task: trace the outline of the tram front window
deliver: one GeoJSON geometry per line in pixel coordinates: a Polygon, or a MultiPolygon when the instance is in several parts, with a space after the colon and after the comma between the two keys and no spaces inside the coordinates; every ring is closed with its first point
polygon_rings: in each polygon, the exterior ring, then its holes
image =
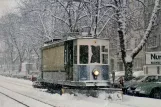
{"type": "Polygon", "coordinates": [[[102,63],[104,64],[108,64],[108,54],[102,54],[102,63]]]}
{"type": "Polygon", "coordinates": [[[86,45],[80,45],[80,64],[88,64],[88,46],[86,45]]]}
{"type": "Polygon", "coordinates": [[[104,64],[108,64],[108,46],[102,46],[102,63],[104,64]]]}
{"type": "Polygon", "coordinates": [[[91,48],[92,54],[90,63],[100,63],[100,46],[91,46],[91,48]]]}

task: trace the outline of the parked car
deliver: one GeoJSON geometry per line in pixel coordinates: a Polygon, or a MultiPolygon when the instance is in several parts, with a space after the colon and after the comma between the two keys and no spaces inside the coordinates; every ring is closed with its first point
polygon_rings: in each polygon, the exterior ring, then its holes
{"type": "Polygon", "coordinates": [[[32,85],[34,88],[42,88],[43,87],[40,81],[34,81],[32,85]]]}
{"type": "Polygon", "coordinates": [[[124,93],[129,94],[135,95],[134,94],[136,93],[134,93],[136,88],[141,85],[146,85],[144,84],[152,83],[160,81],[161,75],[148,75],[139,77],[141,79],[135,80],[130,81],[128,84],[125,84],[124,91],[124,93]]]}
{"type": "MultiPolygon", "coordinates": [[[[129,82],[130,81],[124,81],[124,76],[118,76],[115,78],[114,85],[111,79],[111,83],[112,83],[114,88],[121,88],[120,85],[121,87],[120,83],[120,79],[123,78],[123,81],[125,84],[129,82]]],[[[133,79],[137,77],[132,77],[133,79]]]]}
{"type": "Polygon", "coordinates": [[[39,74],[37,77],[36,81],[33,81],[32,87],[33,86],[35,88],[43,88],[43,81],[42,83],[43,80],[40,73],[39,74]]]}
{"type": "Polygon", "coordinates": [[[27,78],[32,81],[36,81],[40,73],[41,72],[31,72],[31,73],[27,75],[27,78]]]}
{"type": "Polygon", "coordinates": [[[137,85],[139,83],[143,82],[145,80],[146,76],[140,76],[136,78],[134,78],[131,80],[124,83],[123,92],[125,94],[129,94],[134,93],[132,91],[135,85],[137,85]]]}
{"type": "MultiPolygon", "coordinates": [[[[122,76],[124,78],[125,71],[115,71],[115,77],[114,84],[112,78],[112,72],[110,75],[111,78],[110,79],[112,85],[113,83],[113,87],[118,88],[120,88],[120,82],[119,82],[122,76]]],[[[132,83],[133,82],[134,82],[138,80],[143,77],[144,76],[142,76],[144,72],[142,71],[133,71],[132,83]]],[[[132,81],[124,81],[124,84],[130,84],[128,83],[132,81]]]]}
{"type": "Polygon", "coordinates": [[[111,77],[111,81],[110,79],[112,85],[113,85],[114,88],[120,88],[120,82],[119,82],[121,78],[121,77],[125,78],[123,77],[125,76],[119,76],[115,77],[114,84],[112,79],[111,77]]]}
{"type": "Polygon", "coordinates": [[[134,91],[134,95],[141,96],[149,97],[159,99],[161,99],[161,76],[158,78],[160,78],[159,82],[150,82],[142,84],[139,84],[135,90],[134,91]]]}

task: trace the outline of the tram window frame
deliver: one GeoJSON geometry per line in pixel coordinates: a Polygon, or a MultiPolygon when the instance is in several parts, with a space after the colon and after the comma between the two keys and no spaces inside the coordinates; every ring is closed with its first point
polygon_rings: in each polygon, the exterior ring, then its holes
{"type": "Polygon", "coordinates": [[[102,64],[108,64],[109,62],[109,54],[108,56],[109,52],[108,54],[109,50],[108,46],[103,46],[105,45],[101,46],[101,54],[102,60],[102,64]],[[106,47],[107,47],[107,48],[106,49],[106,47]],[[107,60],[106,61],[106,59],[107,59],[107,60]]]}
{"type": "Polygon", "coordinates": [[[107,52],[108,54],[108,47],[106,50],[106,46],[102,46],[102,52],[107,52]]]}
{"type": "Polygon", "coordinates": [[[99,64],[101,63],[101,60],[100,59],[101,56],[100,57],[101,53],[100,50],[101,50],[100,45],[95,46],[95,45],[91,45],[90,47],[91,47],[91,52],[92,52],[92,55],[90,60],[90,63],[99,63],[99,64]],[[95,48],[94,50],[93,48],[95,48]],[[97,50],[98,49],[98,50],[97,50]],[[95,50],[96,50],[96,51],[95,50]],[[95,53],[94,53],[95,52],[95,53]],[[98,52],[99,52],[99,53],[98,52]],[[94,62],[93,62],[94,61],[94,62]]]}
{"type": "Polygon", "coordinates": [[[74,45],[74,64],[77,64],[77,45],[74,45]]]}
{"type": "Polygon", "coordinates": [[[88,45],[79,45],[79,63],[82,64],[88,64],[89,56],[89,49],[88,45]],[[80,49],[84,47],[87,47],[87,49],[82,49],[82,50],[80,49]],[[87,50],[86,52],[85,54],[85,50],[87,50]],[[85,60],[81,60],[84,59],[85,58],[85,60]],[[84,56],[85,56],[85,57],[84,58],[84,56]],[[86,62],[83,62],[84,61],[86,62]]]}

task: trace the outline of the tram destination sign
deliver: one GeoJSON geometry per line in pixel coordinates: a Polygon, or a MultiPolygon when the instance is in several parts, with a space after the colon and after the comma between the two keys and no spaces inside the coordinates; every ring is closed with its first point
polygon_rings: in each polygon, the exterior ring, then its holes
{"type": "Polygon", "coordinates": [[[159,65],[161,65],[161,52],[146,52],[146,64],[159,65]]]}

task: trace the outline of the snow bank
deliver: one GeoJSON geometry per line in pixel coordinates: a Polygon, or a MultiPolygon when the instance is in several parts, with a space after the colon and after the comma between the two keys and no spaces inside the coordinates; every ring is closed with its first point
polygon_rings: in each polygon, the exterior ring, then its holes
{"type": "MultiPolygon", "coordinates": [[[[132,96],[128,96],[124,95],[123,98],[123,100],[114,100],[116,99],[109,100],[104,98],[106,98],[105,94],[100,95],[99,98],[88,97],[83,95],[76,96],[68,94],[64,94],[61,96],[58,94],[52,94],[45,92],[38,90],[40,89],[36,89],[29,87],[21,87],[21,85],[10,84],[9,82],[3,82],[5,81],[9,81],[9,80],[16,83],[17,82],[24,84],[28,83],[29,82],[30,84],[30,81],[24,80],[21,81],[21,79],[9,78],[11,79],[4,77],[0,76],[0,85],[11,89],[14,91],[19,91],[17,92],[22,93],[24,94],[46,102],[56,106],[57,107],[155,107],[157,103],[157,107],[160,107],[161,105],[161,100],[154,99],[148,98],[136,97],[132,96]]],[[[13,103],[12,107],[19,107],[14,104],[13,103]]],[[[1,106],[0,104],[0,107],[11,107],[9,106],[1,106]]],[[[1,98],[0,97],[0,102],[4,101],[1,98]]],[[[4,91],[5,90],[0,90],[0,91],[4,91]]]]}

